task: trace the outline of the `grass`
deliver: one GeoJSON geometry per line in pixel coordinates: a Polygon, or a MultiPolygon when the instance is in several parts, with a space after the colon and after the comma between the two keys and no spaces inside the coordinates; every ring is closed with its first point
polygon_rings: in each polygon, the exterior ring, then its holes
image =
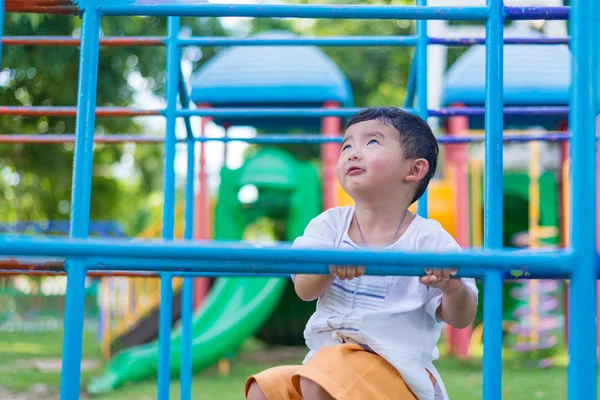
{"type": "MultiPolygon", "coordinates": [[[[37,370],[30,363],[42,360],[59,360],[61,353],[61,334],[54,333],[32,334],[0,334],[0,387],[16,392],[26,392],[35,384],[43,384],[49,393],[58,393],[60,373],[37,370]]],[[[261,351],[254,341],[249,341],[237,359],[232,362],[230,374],[220,375],[215,366],[193,376],[192,398],[198,400],[232,400],[243,399],[243,387],[246,376],[282,362],[287,363],[300,362],[304,353],[302,349],[284,361],[267,360],[261,356],[261,351]]],[[[515,400],[546,399],[558,400],[566,399],[566,364],[564,356],[558,366],[544,369],[523,366],[508,351],[504,361],[502,385],[504,398],[515,400]]],[[[473,359],[463,362],[450,358],[443,358],[437,361],[436,365],[443,378],[451,399],[471,400],[480,399],[482,390],[482,360],[477,354],[473,359]]],[[[156,381],[151,381],[128,385],[109,395],[92,398],[99,400],[148,400],[156,398],[156,381]]],[[[91,377],[96,376],[102,372],[99,347],[93,335],[85,335],[84,340],[84,360],[92,360],[98,362],[98,366],[82,373],[82,381],[84,385],[91,377]]],[[[179,382],[175,379],[171,385],[171,399],[179,399],[179,382]]]]}

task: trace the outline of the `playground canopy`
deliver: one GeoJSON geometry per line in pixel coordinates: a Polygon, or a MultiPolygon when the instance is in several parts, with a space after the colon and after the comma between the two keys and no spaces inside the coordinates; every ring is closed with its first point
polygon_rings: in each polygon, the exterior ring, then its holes
{"type": "MultiPolygon", "coordinates": [[[[322,107],[324,103],[335,102],[341,107],[352,106],[353,101],[351,89],[347,79],[339,68],[325,53],[315,46],[236,46],[222,51],[205,64],[195,75],[192,80],[191,100],[197,104],[209,104],[213,107],[247,107],[255,108],[278,107],[322,107]]],[[[299,119],[295,120],[288,118],[268,120],[259,118],[235,118],[235,122],[218,119],[214,121],[221,125],[248,125],[267,130],[296,128],[303,129],[320,127],[320,119],[299,119]]],[[[285,31],[269,31],[252,36],[256,38],[292,38],[298,35],[285,31]]]]}
{"type": "MultiPolygon", "coordinates": [[[[567,45],[538,45],[504,45],[504,105],[509,106],[567,106],[569,102],[571,79],[571,53],[567,45]]],[[[485,103],[485,46],[477,45],[467,50],[447,71],[442,102],[446,106],[458,103],[471,107],[483,107],[485,103]]],[[[514,116],[506,115],[505,126],[510,127],[540,126],[556,131],[558,123],[565,117],[555,116],[527,115],[514,116]]],[[[505,37],[539,37],[544,35],[532,30],[515,29],[506,31],[505,37]]],[[[470,127],[480,130],[483,126],[483,117],[470,119],[470,127]]]]}

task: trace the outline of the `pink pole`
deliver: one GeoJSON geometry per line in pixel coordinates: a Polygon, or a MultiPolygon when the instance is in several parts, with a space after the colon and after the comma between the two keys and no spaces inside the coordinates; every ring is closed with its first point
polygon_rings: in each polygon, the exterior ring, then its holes
{"type": "MultiPolygon", "coordinates": [[[[324,143],[321,148],[322,166],[322,207],[324,211],[337,205],[337,185],[336,166],[340,151],[340,144],[336,143],[324,143]]],[[[339,117],[324,117],[322,120],[321,131],[324,136],[336,136],[340,134],[341,130],[341,121],[339,117]]],[[[335,102],[325,102],[322,108],[332,109],[339,108],[339,104],[335,102]]]]}
{"type": "MultiPolygon", "coordinates": [[[[199,163],[197,177],[199,184],[199,190],[195,195],[195,207],[197,214],[194,225],[194,239],[206,240],[210,238],[210,207],[207,181],[208,175],[206,171],[205,148],[205,142],[200,142],[199,163]]],[[[193,309],[196,310],[201,306],[210,288],[210,282],[208,278],[194,278],[193,293],[193,309]]],[[[200,136],[204,136],[206,131],[206,126],[211,119],[207,117],[201,117],[200,136]]],[[[206,108],[210,108],[210,104],[202,103],[197,107],[206,108]]]]}
{"type": "MultiPolygon", "coordinates": [[[[461,247],[468,247],[470,242],[470,230],[468,170],[468,149],[466,144],[453,144],[446,146],[447,158],[450,168],[453,172],[453,177],[455,185],[455,190],[456,240],[461,247]]],[[[446,326],[447,339],[449,347],[450,353],[456,355],[458,359],[467,359],[469,356],[469,347],[473,328],[471,324],[469,327],[462,329],[457,329],[450,326],[446,326]]],[[[465,135],[468,131],[468,117],[464,116],[449,117],[447,129],[449,135],[465,135]]],[[[461,108],[465,106],[462,104],[453,104],[452,107],[461,108]]]]}

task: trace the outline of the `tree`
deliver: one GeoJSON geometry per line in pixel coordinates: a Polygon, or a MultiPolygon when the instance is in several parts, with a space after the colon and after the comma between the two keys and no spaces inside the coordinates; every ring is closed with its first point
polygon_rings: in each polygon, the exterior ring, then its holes
{"type": "MultiPolygon", "coordinates": [[[[73,154],[73,145],[3,144],[0,148],[0,194],[0,218],[6,222],[30,220],[63,220],[69,217],[73,154]]],[[[108,145],[96,144],[94,157],[91,219],[116,220],[123,222],[130,234],[137,234],[150,217],[151,208],[160,209],[160,204],[150,204],[151,194],[162,191],[163,155],[162,145],[108,145]],[[119,177],[116,170],[127,172],[127,178],[119,177]]],[[[76,106],[77,82],[79,59],[79,47],[41,46],[4,46],[3,68],[0,74],[0,103],[9,106],[76,106]]],[[[100,51],[97,102],[97,106],[130,106],[141,89],[153,95],[163,96],[165,85],[165,47],[136,47],[102,47],[100,51]]],[[[79,36],[81,20],[74,16],[31,14],[6,14],[5,35],[68,36],[79,36]]],[[[74,132],[75,117],[4,117],[0,118],[0,133],[5,134],[61,134],[74,132]]],[[[126,36],[166,35],[166,18],[148,17],[105,17],[102,21],[102,34],[106,36],[126,36]]],[[[143,124],[131,118],[97,118],[96,133],[145,133],[143,124]]],[[[223,35],[225,31],[217,19],[181,18],[184,29],[195,35],[223,35]]],[[[209,59],[216,50],[208,48],[200,52],[196,51],[187,59],[197,66],[209,59]]]]}
{"type": "MultiPolygon", "coordinates": [[[[413,47],[372,46],[372,47],[357,46],[355,47],[323,47],[322,49],[340,68],[349,80],[353,91],[356,107],[379,105],[395,105],[402,106],[406,92],[410,65],[414,51],[413,47]]],[[[300,35],[321,37],[334,36],[402,36],[414,34],[414,21],[377,20],[327,19],[306,20],[294,19],[281,20],[263,19],[253,19],[251,29],[252,33],[273,29],[288,29],[300,35]]],[[[406,4],[414,4],[414,1],[371,0],[367,1],[351,0],[340,1],[336,0],[324,2],[339,4],[371,4],[375,5],[406,4]]],[[[291,1],[302,4],[311,3],[306,0],[291,1]]]]}

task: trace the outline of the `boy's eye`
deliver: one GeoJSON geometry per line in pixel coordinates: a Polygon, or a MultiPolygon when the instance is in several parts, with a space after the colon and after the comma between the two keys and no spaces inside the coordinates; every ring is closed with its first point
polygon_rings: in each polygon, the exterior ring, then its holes
{"type": "Polygon", "coordinates": [[[374,139],[370,141],[369,142],[368,144],[374,143],[378,143],[378,141],[374,139]]]}
{"type": "Polygon", "coordinates": [[[343,151],[351,147],[350,146],[349,144],[348,144],[344,146],[342,150],[343,151]]]}

